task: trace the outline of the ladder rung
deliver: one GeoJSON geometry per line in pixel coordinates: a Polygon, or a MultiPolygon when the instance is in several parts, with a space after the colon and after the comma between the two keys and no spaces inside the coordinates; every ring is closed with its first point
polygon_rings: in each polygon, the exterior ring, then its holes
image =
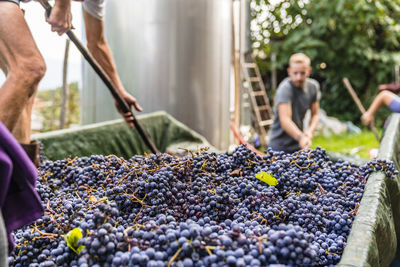
{"type": "Polygon", "coordinates": [[[270,126],[273,122],[273,120],[263,120],[265,121],[261,121],[260,120],[259,125],[263,127],[266,126],[270,126]]]}
{"type": "Polygon", "coordinates": [[[262,91],[255,91],[251,92],[253,96],[263,96],[265,93],[262,91]]]}
{"type": "Polygon", "coordinates": [[[261,105],[263,106],[258,106],[258,109],[261,110],[268,110],[269,106],[267,105],[261,105]]]}
{"type": "Polygon", "coordinates": [[[259,78],[257,77],[251,77],[248,79],[252,82],[261,82],[259,78]]]}
{"type": "Polygon", "coordinates": [[[249,68],[256,68],[257,65],[254,63],[243,63],[244,67],[249,68]]]}

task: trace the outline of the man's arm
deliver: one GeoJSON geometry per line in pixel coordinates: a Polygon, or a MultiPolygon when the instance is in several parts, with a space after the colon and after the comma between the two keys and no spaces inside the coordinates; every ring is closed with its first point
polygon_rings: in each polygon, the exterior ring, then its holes
{"type": "Polygon", "coordinates": [[[320,103],[318,102],[314,102],[311,106],[311,117],[309,126],[305,133],[305,134],[309,136],[310,140],[311,139],[313,138],[313,134],[318,124],[319,120],[319,111],[320,103]]]}
{"type": "Polygon", "coordinates": [[[368,126],[373,120],[375,114],[378,110],[383,104],[389,107],[390,103],[397,97],[397,95],[389,91],[385,90],[383,91],[382,91],[376,96],[368,110],[363,114],[361,118],[363,123],[368,126]]]}
{"type": "MultiPolygon", "coordinates": [[[[86,35],[87,41],[87,45],[89,50],[93,56],[103,69],[110,78],[116,89],[119,93],[124,99],[130,107],[134,106],[137,111],[142,111],[142,109],[134,97],[129,94],[125,89],[118,75],[113,59],[111,51],[106,41],[104,31],[104,22],[94,17],[84,10],[83,11],[83,15],[85,23],[86,35]]],[[[133,117],[130,111],[129,113],[123,114],[127,122],[133,127],[133,117]]],[[[120,110],[117,104],[116,104],[118,109],[120,110]]]]}
{"type": "Polygon", "coordinates": [[[280,103],[278,106],[278,111],[279,115],[280,123],[285,132],[298,142],[301,148],[308,148],[311,144],[311,139],[299,129],[292,119],[292,109],[290,104],[288,103],[280,103]]]}

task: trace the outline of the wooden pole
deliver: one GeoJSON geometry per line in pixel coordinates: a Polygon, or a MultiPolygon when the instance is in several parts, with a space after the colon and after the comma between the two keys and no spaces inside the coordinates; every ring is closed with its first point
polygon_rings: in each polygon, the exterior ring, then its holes
{"type": "Polygon", "coordinates": [[[65,53],[64,56],[63,73],[62,94],[61,106],[60,115],[60,123],[59,127],[60,129],[64,129],[65,128],[67,112],[69,94],[67,76],[68,66],[69,50],[70,40],[66,39],[65,53]]]}
{"type": "Polygon", "coordinates": [[[50,128],[51,130],[55,130],[57,128],[54,125],[56,118],[55,114],[56,98],[57,89],[53,89],[51,93],[51,113],[50,128]]]}
{"type": "MultiPolygon", "coordinates": [[[[232,44],[234,67],[235,88],[234,107],[234,124],[236,129],[240,129],[240,120],[241,96],[240,73],[240,36],[238,37],[236,36],[241,34],[237,34],[237,25],[235,22],[235,0],[232,3],[232,44]]],[[[239,4],[239,14],[240,12],[240,2],[239,4]]],[[[238,144],[237,140],[234,141],[238,144]]],[[[239,27],[240,29],[240,22],[239,27]]]]}
{"type": "MultiPolygon", "coordinates": [[[[361,102],[356,93],[352,87],[347,77],[343,78],[343,83],[344,81],[345,86],[350,94],[352,98],[358,107],[362,114],[364,114],[366,111],[364,107],[361,102]]],[[[378,141],[379,143],[380,141],[379,135],[373,121],[367,126],[369,126],[378,141]]]]}
{"type": "Polygon", "coordinates": [[[276,90],[277,86],[277,79],[276,62],[276,53],[272,53],[271,56],[271,86],[272,90],[276,90]]]}

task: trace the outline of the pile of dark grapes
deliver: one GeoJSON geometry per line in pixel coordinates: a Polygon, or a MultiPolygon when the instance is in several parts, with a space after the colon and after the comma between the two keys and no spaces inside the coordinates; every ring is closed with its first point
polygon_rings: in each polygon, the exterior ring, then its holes
{"type": "Polygon", "coordinates": [[[391,162],[377,160],[359,168],[344,161],[331,162],[323,149],[307,150],[292,154],[275,153],[269,150],[263,158],[243,146],[239,146],[232,155],[209,153],[204,150],[181,157],[166,154],[143,156],[135,156],[128,160],[114,156],[95,156],[44,162],[41,166],[37,187],[46,214],[34,223],[15,232],[16,247],[9,259],[10,266],[210,266],[265,266],[275,264],[305,266],[324,266],[337,264],[340,259],[369,174],[375,170],[385,172],[387,176],[392,178],[397,174],[391,162]],[[84,248],[78,253],[69,247],[63,236],[76,228],[80,228],[83,234],[76,245],[84,248]],[[254,176],[264,170],[278,180],[278,185],[270,186],[254,176]]]}

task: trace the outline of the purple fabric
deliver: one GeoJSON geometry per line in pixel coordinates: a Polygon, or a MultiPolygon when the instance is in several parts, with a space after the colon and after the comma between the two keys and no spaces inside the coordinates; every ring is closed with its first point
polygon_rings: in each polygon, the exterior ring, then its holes
{"type": "Polygon", "coordinates": [[[14,247],[14,241],[12,235],[13,231],[23,226],[31,223],[43,215],[43,209],[40,198],[35,188],[37,176],[37,172],[35,167],[19,143],[14,138],[7,128],[0,122],[0,206],[3,216],[9,243],[9,253],[14,247]]]}
{"type": "Polygon", "coordinates": [[[391,101],[389,105],[389,109],[393,112],[398,113],[400,113],[400,97],[397,97],[395,98],[391,101]]]}

